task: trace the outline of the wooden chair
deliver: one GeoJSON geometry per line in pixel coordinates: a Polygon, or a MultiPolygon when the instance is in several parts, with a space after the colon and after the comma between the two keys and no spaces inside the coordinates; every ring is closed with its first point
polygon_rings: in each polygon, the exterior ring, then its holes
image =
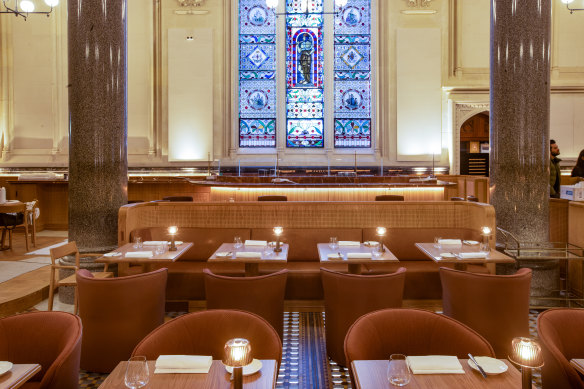
{"type": "Polygon", "coordinates": [[[3,226],[0,249],[5,250],[12,248],[12,231],[17,227],[24,226],[25,230],[25,241],[26,251],[28,252],[29,248],[28,241],[28,215],[25,203],[17,202],[18,203],[5,205],[3,207],[3,211],[0,215],[0,226],[3,226]],[[9,241],[9,245],[5,247],[5,242],[6,232],[8,232],[9,241]]]}
{"type": "MultiPolygon", "coordinates": [[[[33,201],[26,203],[25,220],[30,227],[31,241],[33,247],[36,247],[36,219],[38,218],[37,213],[39,213],[38,202],[37,198],[33,201]]],[[[26,225],[25,228],[26,231],[26,225]]]]}
{"type": "MultiPolygon", "coordinates": [[[[75,242],[73,241],[61,246],[51,249],[50,248],[51,262],[50,283],[49,288],[48,307],[48,311],[52,311],[53,307],[54,293],[55,286],[71,286],[75,288],[74,307],[74,311],[77,315],[78,309],[78,295],[76,285],[76,276],[75,272],[80,269],[80,255],[75,242]],[[55,273],[56,269],[69,269],[74,270],[73,274],[61,280],[55,281],[55,273]],[[57,260],[68,255],[75,255],[75,266],[57,264],[57,260]]],[[[113,273],[107,271],[109,264],[105,264],[104,271],[92,273],[95,278],[108,278],[113,277],[113,273]]],[[[87,256],[101,256],[101,254],[83,254],[87,256]]]]}

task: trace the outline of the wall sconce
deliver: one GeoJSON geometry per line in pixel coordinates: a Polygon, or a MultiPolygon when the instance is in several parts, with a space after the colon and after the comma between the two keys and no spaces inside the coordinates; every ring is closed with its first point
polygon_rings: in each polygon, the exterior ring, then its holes
{"type": "Polygon", "coordinates": [[[570,11],[570,14],[573,14],[575,10],[576,11],[584,11],[584,8],[571,8],[569,4],[570,4],[575,0],[561,0],[562,2],[562,3],[566,4],[566,8],[570,11]]]}
{"type": "Polygon", "coordinates": [[[274,250],[274,252],[281,252],[282,250],[280,243],[280,235],[281,235],[283,231],[283,227],[280,227],[278,226],[273,228],[273,231],[276,236],[276,246],[274,250]]]}
{"type": "Polygon", "coordinates": [[[532,386],[532,369],[541,367],[544,363],[541,348],[537,342],[533,339],[524,337],[517,337],[512,340],[512,347],[511,354],[508,358],[511,362],[521,366],[522,376],[522,389],[530,389],[532,386]]]}
{"type": "Polygon", "coordinates": [[[169,251],[176,251],[177,249],[177,248],[175,244],[175,236],[178,231],[178,230],[177,226],[171,226],[169,227],[168,228],[168,232],[171,237],[171,244],[169,248],[169,251]]]}
{"type": "Polygon", "coordinates": [[[21,15],[26,21],[29,14],[42,14],[48,17],[52,11],[54,7],[58,5],[59,0],[44,0],[45,4],[50,7],[50,11],[35,11],[35,3],[31,0],[15,0],[14,9],[7,6],[5,0],[2,1],[4,10],[0,11],[0,14],[11,13],[17,17],[21,15]]]}
{"type": "Polygon", "coordinates": [[[242,389],[242,380],[243,366],[250,364],[252,361],[250,342],[246,339],[240,338],[233,338],[225,343],[223,361],[224,365],[232,367],[233,369],[232,379],[234,383],[234,389],[242,389]]]}
{"type": "Polygon", "coordinates": [[[383,243],[383,238],[385,235],[387,231],[388,230],[384,227],[377,227],[376,230],[376,234],[378,235],[379,239],[379,252],[385,252],[385,249],[383,243]]]}

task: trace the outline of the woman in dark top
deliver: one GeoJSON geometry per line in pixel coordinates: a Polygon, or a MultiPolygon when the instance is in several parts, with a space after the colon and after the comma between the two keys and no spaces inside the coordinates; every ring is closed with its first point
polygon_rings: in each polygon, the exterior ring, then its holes
{"type": "Polygon", "coordinates": [[[578,159],[576,165],[573,169],[571,175],[573,177],[583,177],[584,179],[584,148],[579,154],[578,159]]]}

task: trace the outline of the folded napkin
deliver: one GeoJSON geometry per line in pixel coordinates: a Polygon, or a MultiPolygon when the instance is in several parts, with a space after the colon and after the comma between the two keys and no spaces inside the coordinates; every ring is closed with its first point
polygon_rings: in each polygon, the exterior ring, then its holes
{"type": "Polygon", "coordinates": [[[329,253],[328,255],[327,253],[327,258],[330,259],[335,259],[333,260],[341,259],[341,260],[343,259],[342,255],[339,255],[339,253],[329,253]]]}
{"type": "Polygon", "coordinates": [[[214,254],[216,255],[214,256],[219,257],[230,257],[232,256],[232,252],[218,252],[214,254]]]}
{"type": "MultiPolygon", "coordinates": [[[[171,244],[171,242],[169,241],[145,241],[144,240],[143,245],[148,246],[155,246],[163,244],[171,244]]],[[[175,245],[179,245],[183,243],[182,241],[175,241],[175,245]]]]}
{"type": "Polygon", "coordinates": [[[109,252],[111,253],[106,253],[102,256],[107,257],[112,257],[119,256],[122,254],[119,252],[109,252]]]}
{"type": "Polygon", "coordinates": [[[338,244],[340,246],[360,246],[361,243],[357,241],[339,241],[338,244]]]}
{"type": "Polygon", "coordinates": [[[478,258],[476,259],[483,258],[487,258],[487,254],[489,253],[483,252],[462,252],[457,255],[462,259],[473,259],[478,258]]]}
{"type": "Polygon", "coordinates": [[[261,258],[261,252],[237,252],[236,254],[236,258],[261,258]]]}
{"type": "Polygon", "coordinates": [[[265,246],[267,245],[267,241],[263,240],[246,240],[245,243],[246,246],[265,246]]]}
{"type": "Polygon", "coordinates": [[[168,373],[208,373],[212,363],[212,356],[182,355],[160,355],[156,361],[155,366],[155,374],[168,373]]]}
{"type": "Polygon", "coordinates": [[[130,258],[149,258],[153,256],[153,252],[151,251],[136,251],[134,252],[127,252],[125,255],[125,257],[130,258]]]}
{"type": "Polygon", "coordinates": [[[463,368],[456,356],[451,356],[431,355],[429,356],[408,356],[407,361],[411,369],[414,374],[464,374],[463,368]]]}
{"type": "Polygon", "coordinates": [[[372,257],[371,253],[347,253],[347,257],[348,259],[352,258],[355,259],[359,259],[372,258],[372,257]]]}
{"type": "Polygon", "coordinates": [[[441,239],[437,242],[441,245],[455,245],[460,246],[462,245],[462,241],[459,239],[441,239]]]}

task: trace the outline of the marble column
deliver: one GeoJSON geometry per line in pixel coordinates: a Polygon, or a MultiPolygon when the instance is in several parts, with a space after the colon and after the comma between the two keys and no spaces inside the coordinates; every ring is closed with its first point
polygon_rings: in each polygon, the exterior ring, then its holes
{"type": "Polygon", "coordinates": [[[70,114],[69,151],[69,240],[75,240],[81,252],[102,252],[117,247],[117,220],[119,207],[127,203],[127,101],[126,0],[69,0],[68,5],[69,110],[70,114]]]}
{"type": "MultiPolygon", "coordinates": [[[[549,145],[550,87],[551,1],[531,0],[491,0],[490,65],[490,134],[491,144],[490,167],[491,203],[495,206],[497,226],[509,231],[521,241],[549,242],[549,145]]],[[[558,277],[555,270],[545,269],[534,282],[534,289],[550,289],[558,277]]],[[[521,263],[525,265],[537,267],[541,264],[521,263]]],[[[554,263],[547,263],[550,267],[555,268],[554,263]]]]}

